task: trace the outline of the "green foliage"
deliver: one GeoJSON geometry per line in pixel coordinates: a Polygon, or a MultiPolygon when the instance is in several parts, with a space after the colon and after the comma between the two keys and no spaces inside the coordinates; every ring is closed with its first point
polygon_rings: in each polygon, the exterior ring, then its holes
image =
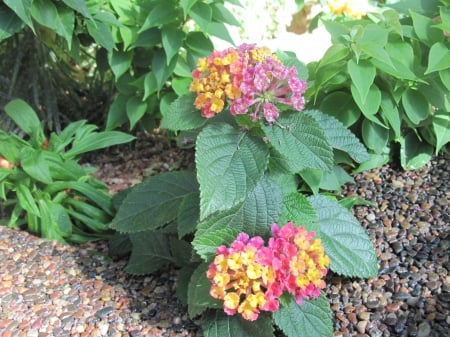
{"type": "Polygon", "coordinates": [[[108,225],[114,215],[107,185],[92,177],[90,170],[86,169],[78,163],[79,157],[87,152],[131,141],[134,137],[115,131],[97,132],[95,126],[82,121],[71,124],[58,135],[53,133],[47,138],[35,111],[23,100],[13,100],[5,108],[7,114],[28,137],[26,141],[13,134],[0,131],[0,157],[8,163],[0,168],[0,197],[12,215],[7,223],[2,223],[12,227],[25,227],[36,235],[65,242],[77,243],[110,236],[111,232],[108,225]]]}
{"type": "Polygon", "coordinates": [[[363,164],[359,170],[375,167],[386,162],[392,157],[401,159],[402,166],[406,169],[414,169],[422,166],[430,160],[432,155],[445,150],[450,137],[447,126],[450,121],[449,81],[450,61],[448,30],[450,24],[448,6],[443,2],[433,1],[426,2],[415,0],[406,5],[402,2],[384,6],[378,12],[370,13],[364,18],[359,20],[327,20],[323,22],[331,35],[332,45],[321,60],[308,65],[312,85],[307,93],[311,100],[308,107],[315,107],[335,117],[359,136],[370,151],[371,158],[363,164]]]}

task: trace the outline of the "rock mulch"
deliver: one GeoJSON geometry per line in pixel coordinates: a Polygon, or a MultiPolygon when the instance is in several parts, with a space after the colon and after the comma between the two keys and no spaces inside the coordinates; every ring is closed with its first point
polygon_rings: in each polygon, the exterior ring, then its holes
{"type": "MultiPolygon", "coordinates": [[[[443,155],[435,159],[423,169],[405,172],[395,167],[387,166],[359,174],[355,178],[355,184],[346,185],[342,192],[343,196],[357,195],[373,203],[375,207],[355,206],[355,215],[369,234],[375,246],[379,264],[379,275],[371,280],[350,279],[330,274],[326,294],[333,312],[334,337],[386,337],[390,336],[439,337],[450,336],[450,220],[449,211],[450,189],[450,156],[443,155]]],[[[107,246],[103,241],[73,247],[37,238],[22,231],[0,227],[0,337],[18,336],[23,337],[89,337],[202,336],[201,328],[189,319],[184,308],[175,297],[176,275],[175,270],[166,270],[158,274],[140,277],[127,275],[123,270],[126,261],[111,261],[107,255],[107,246]]],[[[125,157],[126,166],[112,160],[103,167],[103,177],[115,175],[104,181],[116,182],[128,186],[136,183],[120,174],[132,167],[145,167],[148,163],[136,163],[144,156],[125,157]]],[[[162,148],[168,159],[155,161],[160,171],[181,160],[170,149],[162,148]]]]}

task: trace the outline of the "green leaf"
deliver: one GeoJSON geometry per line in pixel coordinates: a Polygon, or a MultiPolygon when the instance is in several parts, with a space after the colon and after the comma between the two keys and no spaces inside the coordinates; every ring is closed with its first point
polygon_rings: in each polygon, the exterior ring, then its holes
{"type": "Polygon", "coordinates": [[[130,124],[130,130],[131,130],[135,127],[136,123],[140,121],[146,112],[147,110],[147,102],[142,101],[139,97],[133,96],[127,100],[126,107],[127,116],[129,120],[130,124]]]}
{"type": "Polygon", "coordinates": [[[129,97],[122,94],[118,94],[111,105],[108,113],[106,125],[106,130],[110,130],[114,129],[123,124],[127,121],[126,107],[126,103],[129,97]]]}
{"type": "Polygon", "coordinates": [[[401,147],[400,152],[400,159],[402,167],[407,170],[413,170],[421,168],[431,160],[434,151],[433,147],[417,137],[417,135],[413,132],[409,132],[406,136],[400,139],[400,143],[401,147]]]}
{"type": "Polygon", "coordinates": [[[129,235],[133,247],[131,256],[125,269],[126,272],[135,275],[143,275],[152,273],[167,265],[168,264],[173,262],[173,259],[170,253],[169,244],[169,240],[167,235],[156,231],[146,230],[148,231],[137,233],[133,233],[129,235]]]}
{"type": "Polygon", "coordinates": [[[235,18],[232,12],[227,9],[224,5],[218,2],[214,2],[210,4],[212,11],[212,19],[216,21],[225,23],[233,26],[240,27],[241,23],[235,18]]]}
{"type": "Polygon", "coordinates": [[[116,80],[120,78],[123,74],[129,71],[133,57],[133,52],[131,51],[126,52],[118,50],[113,49],[108,55],[109,57],[109,63],[116,79],[116,80]]]}
{"type": "Polygon", "coordinates": [[[282,216],[278,223],[284,224],[290,221],[294,222],[297,227],[301,225],[306,227],[308,231],[315,231],[318,229],[317,224],[317,217],[316,212],[306,197],[302,194],[296,192],[284,195],[283,201],[282,216]]]}
{"type": "Polygon", "coordinates": [[[361,114],[360,110],[354,101],[351,95],[346,92],[340,91],[335,91],[325,96],[325,98],[320,102],[319,110],[329,115],[334,117],[342,123],[345,127],[349,127],[355,123],[359,118],[361,114]]]}
{"type": "Polygon", "coordinates": [[[156,229],[176,219],[178,215],[178,208],[186,196],[199,190],[194,174],[187,172],[170,172],[154,176],[134,187],[124,199],[116,215],[111,224],[111,228],[124,232],[130,233],[156,229]]]}
{"type": "Polygon", "coordinates": [[[224,24],[220,22],[210,22],[208,26],[206,32],[210,34],[234,45],[234,43],[233,39],[229,33],[228,30],[224,24]]]}
{"type": "Polygon", "coordinates": [[[265,236],[270,233],[270,225],[276,222],[281,212],[282,202],[282,196],[280,186],[270,179],[263,178],[242,204],[225,211],[216,213],[197,225],[197,230],[193,244],[194,248],[201,257],[206,259],[215,253],[217,246],[224,244],[229,244],[236,239],[238,232],[244,232],[252,236],[258,235],[265,236]]]}
{"type": "Polygon", "coordinates": [[[354,174],[366,171],[386,165],[391,159],[389,147],[385,147],[379,154],[375,153],[369,153],[370,159],[360,165],[357,169],[353,171],[353,175],[354,174]]]}
{"type": "Polygon", "coordinates": [[[177,58],[172,58],[169,64],[167,61],[166,55],[163,49],[159,49],[154,53],[152,61],[152,70],[155,76],[157,85],[158,91],[162,89],[165,84],[165,82],[169,77],[172,73],[175,67],[177,62],[177,58]]]}
{"type": "Polygon", "coordinates": [[[73,9],[81,14],[85,17],[91,19],[92,19],[92,17],[86,5],[86,1],[82,0],[62,0],[67,6],[73,9]]]}
{"type": "Polygon", "coordinates": [[[34,28],[32,20],[30,16],[30,9],[32,5],[32,0],[4,0],[3,2],[11,9],[12,9],[19,18],[28,26],[34,31],[34,28]]]}
{"type": "Polygon", "coordinates": [[[71,220],[69,215],[66,210],[63,206],[52,201],[47,201],[47,205],[51,215],[52,219],[54,219],[53,223],[58,234],[64,238],[69,238],[72,233],[73,224],[71,220]]]}
{"type": "Polygon", "coordinates": [[[439,75],[441,80],[445,87],[450,91],[450,69],[446,69],[441,71],[440,70],[439,75]]]}
{"type": "Polygon", "coordinates": [[[211,296],[209,292],[211,287],[211,280],[208,279],[206,275],[209,266],[206,262],[198,266],[193,273],[190,279],[188,287],[188,313],[191,318],[193,318],[203,313],[206,309],[211,308],[220,308],[222,304],[219,300],[215,299],[211,296]]]}
{"type": "Polygon", "coordinates": [[[195,268],[191,265],[184,266],[178,270],[177,276],[177,280],[176,295],[177,297],[184,306],[188,306],[188,286],[192,275],[195,270],[195,268]]]}
{"type": "Polygon", "coordinates": [[[200,111],[195,108],[194,103],[196,95],[192,93],[185,95],[178,98],[173,102],[171,104],[167,112],[163,114],[160,127],[163,129],[167,129],[175,131],[190,130],[198,128],[202,126],[206,123],[207,119],[201,116],[200,111]]]}
{"type": "Polygon", "coordinates": [[[144,97],[141,99],[144,101],[151,95],[157,92],[158,90],[158,86],[155,75],[151,70],[150,72],[149,72],[145,75],[144,80],[144,97]]]}
{"type": "Polygon", "coordinates": [[[189,12],[189,16],[199,25],[202,31],[207,32],[208,27],[212,20],[212,11],[211,7],[207,3],[201,2],[196,2],[191,8],[189,12]]]}
{"type": "Polygon", "coordinates": [[[128,143],[136,138],[131,135],[118,131],[104,131],[102,132],[94,132],[82,137],[75,140],[72,145],[71,149],[64,153],[64,157],[68,159],[72,158],[76,158],[80,155],[89,152],[120,144],[128,143]]]}
{"type": "Polygon", "coordinates": [[[105,48],[109,52],[113,52],[111,51],[115,48],[115,44],[111,33],[107,25],[99,21],[94,20],[92,21],[87,21],[86,23],[88,32],[94,39],[96,43],[105,48]]]}
{"type": "Polygon", "coordinates": [[[328,144],[332,147],[348,153],[356,162],[362,162],[368,159],[368,153],[357,137],[339,121],[333,117],[325,114],[317,110],[308,110],[303,112],[313,118],[321,126],[328,144]]]}
{"type": "Polygon", "coordinates": [[[364,116],[368,119],[378,124],[383,125],[375,116],[378,111],[380,107],[381,101],[381,93],[380,89],[375,85],[377,84],[372,84],[369,90],[369,93],[364,103],[360,95],[358,90],[352,82],[351,87],[351,92],[355,102],[361,110],[364,116]]]}
{"type": "Polygon", "coordinates": [[[305,169],[301,171],[300,170],[299,174],[301,178],[311,190],[313,194],[315,194],[319,193],[320,185],[321,181],[323,180],[324,172],[323,170],[317,169],[305,169]]]}
{"type": "Polygon", "coordinates": [[[56,22],[59,20],[57,8],[52,2],[48,2],[44,0],[34,0],[29,10],[33,18],[40,24],[51,29],[55,32],[58,33],[56,29],[57,25],[56,22]]]}
{"type": "Polygon", "coordinates": [[[17,183],[16,181],[16,192],[19,203],[22,208],[28,212],[34,215],[39,217],[40,216],[40,212],[35,199],[26,183],[22,181],[18,181],[17,183]]]}
{"type": "Polygon", "coordinates": [[[298,305],[292,297],[287,306],[281,306],[273,315],[274,322],[283,332],[287,336],[291,337],[298,336],[304,336],[306,331],[308,337],[333,337],[333,332],[332,313],[327,300],[325,296],[322,294],[316,300],[304,300],[302,304],[298,305]]]}
{"type": "Polygon", "coordinates": [[[376,70],[374,66],[369,62],[364,60],[360,60],[357,64],[356,60],[350,59],[347,64],[347,68],[351,79],[356,89],[358,90],[361,101],[364,104],[367,98],[370,88],[373,83],[375,78],[376,70]]]}
{"type": "Polygon", "coordinates": [[[399,110],[397,105],[394,101],[386,92],[382,92],[382,96],[381,107],[382,115],[387,121],[394,133],[396,142],[400,139],[401,135],[401,118],[399,110]]]}
{"type": "Polygon", "coordinates": [[[350,50],[347,46],[343,44],[337,43],[329,47],[323,56],[318,64],[317,69],[321,68],[327,65],[336,63],[337,62],[346,59],[349,54],[350,50]]]}
{"type": "Polygon", "coordinates": [[[185,20],[192,7],[198,0],[180,0],[180,4],[183,10],[184,16],[185,20]]]}
{"type": "Polygon", "coordinates": [[[177,219],[178,237],[181,238],[188,234],[194,233],[196,227],[199,220],[200,212],[199,210],[200,206],[200,201],[199,194],[200,193],[197,192],[186,195],[180,204],[178,212],[177,219]]]}
{"type": "Polygon", "coordinates": [[[217,211],[229,209],[243,201],[256,186],[262,177],[268,164],[269,153],[268,148],[263,141],[238,130],[227,124],[212,124],[205,127],[197,138],[196,153],[197,176],[200,184],[200,218],[204,219],[209,215],[217,211]]]}
{"type": "Polygon", "coordinates": [[[176,27],[166,27],[162,29],[162,41],[163,47],[166,53],[167,59],[167,66],[176,54],[177,55],[182,45],[185,35],[183,31],[176,27]]]}
{"type": "MultiPolygon", "coordinates": [[[[342,186],[348,183],[354,183],[353,179],[340,165],[335,165],[333,170],[324,172],[323,178],[319,186],[321,190],[336,191],[340,191],[342,186]]],[[[366,157],[369,158],[369,156],[366,157]]]]}
{"type": "Polygon", "coordinates": [[[271,316],[268,314],[261,313],[256,321],[252,322],[244,319],[239,315],[231,316],[226,315],[222,310],[215,310],[213,311],[208,311],[202,318],[202,324],[203,332],[205,337],[247,337],[251,336],[266,337],[274,337],[274,331],[271,316]]]}
{"type": "Polygon", "coordinates": [[[51,184],[53,181],[49,168],[48,163],[48,157],[42,150],[38,150],[27,147],[21,150],[21,164],[24,171],[35,180],[42,182],[46,184],[51,184]]]}
{"type": "Polygon", "coordinates": [[[189,49],[202,56],[206,56],[210,54],[214,49],[214,47],[210,39],[202,32],[189,32],[187,35],[185,42],[187,49],[189,49]]]}
{"type": "Polygon", "coordinates": [[[410,120],[414,125],[418,125],[422,121],[426,119],[430,116],[430,107],[427,98],[420,92],[416,90],[411,89],[407,89],[402,96],[402,105],[404,109],[406,114],[410,120]]]}
{"type": "Polygon", "coordinates": [[[173,78],[171,83],[173,89],[178,96],[181,96],[186,95],[190,93],[189,87],[191,82],[192,82],[192,78],[190,77],[188,78],[173,78]]]}
{"type": "Polygon", "coordinates": [[[411,10],[410,11],[411,18],[413,22],[414,31],[421,41],[429,46],[433,45],[437,42],[443,41],[444,37],[442,33],[439,29],[432,27],[435,23],[431,18],[417,13],[411,10]]]}
{"type": "MultiPolygon", "coordinates": [[[[371,120],[364,119],[362,123],[362,137],[365,145],[376,153],[380,153],[389,142],[389,129],[381,127],[381,126],[370,121],[371,120]]],[[[366,160],[370,158],[367,157],[366,160]]]]}
{"type": "Polygon", "coordinates": [[[10,37],[19,31],[24,27],[24,22],[8,7],[4,6],[0,8],[0,42],[10,37]]]}
{"type": "Polygon", "coordinates": [[[261,127],[272,145],[285,159],[291,169],[291,173],[296,173],[306,168],[319,169],[328,170],[333,166],[333,155],[332,150],[326,139],[322,128],[313,118],[303,113],[294,113],[282,116],[278,119],[279,125],[266,125],[261,127]]]}
{"type": "Polygon", "coordinates": [[[373,244],[365,231],[349,211],[336,202],[325,197],[317,195],[308,198],[310,202],[316,210],[320,229],[320,237],[325,248],[326,253],[330,259],[330,269],[340,275],[356,277],[368,278],[376,276],[378,272],[377,261],[373,244]]]}
{"type": "Polygon", "coordinates": [[[142,32],[150,28],[155,27],[162,25],[167,24],[176,20],[178,15],[177,7],[173,6],[173,4],[169,3],[160,3],[155,6],[153,6],[142,26],[139,32],[142,32]]]}
{"type": "Polygon", "coordinates": [[[425,72],[425,75],[435,71],[441,71],[450,68],[450,51],[448,46],[441,42],[439,42],[432,45],[430,49],[428,60],[428,66],[425,72]]]}
{"type": "Polygon", "coordinates": [[[131,44],[131,48],[135,48],[140,47],[149,48],[157,45],[162,42],[162,37],[161,30],[157,28],[152,28],[139,33],[139,35],[138,35],[136,40],[131,44]]]}
{"type": "Polygon", "coordinates": [[[9,102],[4,108],[8,116],[18,125],[21,130],[27,134],[32,137],[32,140],[35,147],[40,147],[45,139],[41,125],[41,123],[36,113],[26,102],[21,99],[16,99],[9,102]]]}
{"type": "Polygon", "coordinates": [[[432,124],[435,135],[436,136],[435,153],[437,155],[441,148],[450,142],[450,115],[447,113],[441,112],[443,113],[438,113],[433,116],[432,124]]]}

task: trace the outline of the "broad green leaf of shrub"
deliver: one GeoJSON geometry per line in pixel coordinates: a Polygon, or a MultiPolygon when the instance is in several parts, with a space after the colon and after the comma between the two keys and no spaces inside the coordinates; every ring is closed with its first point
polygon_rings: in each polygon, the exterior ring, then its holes
{"type": "Polygon", "coordinates": [[[282,208],[282,197],[280,188],[272,179],[263,178],[253,191],[249,195],[243,203],[227,210],[215,213],[203,221],[198,224],[197,229],[193,243],[194,248],[201,257],[205,259],[215,254],[216,249],[219,245],[228,244],[235,240],[238,232],[244,232],[252,236],[258,235],[264,236],[269,234],[271,224],[277,222],[282,208]]]}
{"type": "Polygon", "coordinates": [[[450,55],[449,46],[441,42],[437,42],[431,46],[429,54],[428,62],[428,66],[425,72],[425,75],[435,71],[441,71],[450,68],[450,55]]]}
{"type": "Polygon", "coordinates": [[[116,215],[111,224],[111,228],[115,229],[121,232],[126,232],[130,233],[156,229],[176,219],[178,215],[179,206],[187,195],[198,191],[198,185],[194,174],[187,172],[170,172],[157,175],[148,179],[140,184],[135,186],[123,201],[116,215]]]}
{"type": "Polygon", "coordinates": [[[274,332],[273,323],[270,315],[261,313],[256,321],[252,322],[244,319],[239,315],[228,316],[221,310],[215,310],[213,311],[209,311],[204,314],[202,318],[202,328],[205,337],[247,337],[251,336],[266,337],[274,337],[274,332]]]}
{"type": "Polygon", "coordinates": [[[191,81],[192,83],[192,79],[193,78],[189,77],[188,78],[184,77],[185,78],[173,78],[171,82],[172,87],[174,91],[178,96],[182,96],[186,95],[190,92],[189,88],[191,81]]]}
{"type": "Polygon", "coordinates": [[[327,170],[333,166],[333,155],[331,146],[328,144],[322,128],[313,118],[304,113],[293,113],[279,117],[278,124],[270,125],[264,125],[262,128],[272,145],[285,159],[292,171],[291,173],[296,173],[306,168],[319,169],[327,170]]]}
{"type": "Polygon", "coordinates": [[[42,182],[46,184],[51,184],[53,181],[52,176],[49,169],[47,158],[42,150],[38,150],[28,147],[26,147],[21,150],[21,165],[24,171],[30,176],[38,181],[42,182]]]}
{"type": "Polygon", "coordinates": [[[158,91],[162,89],[165,84],[165,82],[169,77],[172,73],[175,67],[177,62],[177,58],[173,58],[167,63],[167,58],[165,53],[163,49],[159,49],[154,53],[152,61],[152,70],[155,75],[158,91]]]}
{"type": "Polygon", "coordinates": [[[133,249],[129,260],[125,270],[128,273],[135,275],[142,275],[149,274],[158,270],[164,266],[174,262],[169,249],[169,238],[167,234],[155,231],[147,230],[146,232],[134,233],[129,234],[133,249]]]}
{"type": "Polygon", "coordinates": [[[207,32],[208,27],[212,20],[212,10],[209,4],[202,2],[199,1],[194,4],[191,8],[189,12],[189,16],[199,25],[202,31],[207,32]]]}
{"type": "Polygon", "coordinates": [[[225,23],[233,26],[240,27],[241,25],[240,23],[228,9],[221,3],[217,2],[214,2],[210,4],[212,11],[212,19],[216,21],[225,23]]]}
{"type": "Polygon", "coordinates": [[[320,102],[319,110],[329,115],[334,117],[342,123],[345,127],[349,127],[355,123],[360,118],[361,112],[357,105],[355,103],[351,95],[346,92],[342,91],[335,91],[325,96],[325,98],[320,102]],[[339,102],[339,104],[335,103],[339,102]]]}
{"type": "MultiPolygon", "coordinates": [[[[354,179],[339,165],[335,165],[331,171],[325,171],[322,179],[319,186],[321,190],[336,191],[340,191],[342,186],[347,183],[354,183],[354,179]]],[[[367,155],[367,160],[369,157],[367,155]]]]}
{"type": "Polygon", "coordinates": [[[376,276],[378,271],[377,260],[374,247],[368,235],[351,213],[337,202],[320,195],[318,195],[307,198],[315,209],[318,217],[318,222],[320,230],[320,237],[325,248],[326,253],[330,259],[330,269],[338,274],[351,277],[370,278],[376,276]]]}
{"type": "Polygon", "coordinates": [[[307,197],[302,194],[294,192],[295,193],[290,193],[284,196],[281,217],[279,221],[279,225],[283,225],[291,220],[297,226],[305,226],[308,231],[318,231],[317,221],[317,217],[316,212],[309,201],[308,201],[307,197]]]}
{"type": "Polygon", "coordinates": [[[186,195],[182,201],[179,207],[177,218],[177,222],[178,234],[179,238],[181,238],[188,234],[193,233],[196,227],[199,220],[199,209],[200,201],[198,192],[197,192],[186,195]]]}
{"type": "Polygon", "coordinates": [[[166,2],[168,1],[164,1],[152,7],[150,11],[139,32],[142,32],[150,28],[156,27],[167,24],[176,20],[178,16],[178,7],[174,5],[172,1],[166,2]]]}
{"type": "Polygon", "coordinates": [[[264,174],[268,164],[269,152],[267,147],[262,140],[251,136],[245,132],[237,130],[230,125],[222,123],[220,124],[212,124],[205,127],[198,136],[196,147],[196,159],[197,175],[200,186],[200,215],[201,220],[218,211],[228,209],[242,202],[254,189],[264,174]]]}
{"type": "Polygon", "coordinates": [[[112,52],[115,47],[115,44],[111,32],[106,24],[102,22],[95,20],[87,21],[86,23],[89,34],[94,38],[95,42],[104,48],[109,52],[112,52]]]}
{"type": "Polygon", "coordinates": [[[436,156],[441,148],[450,142],[450,115],[447,113],[438,113],[433,116],[433,121],[432,123],[436,138],[435,151],[436,156]]]}
{"type": "Polygon", "coordinates": [[[22,181],[18,181],[15,187],[16,191],[16,194],[19,201],[20,206],[24,209],[29,213],[36,216],[40,217],[40,213],[39,208],[35,199],[26,183],[22,181]]]}
{"type": "Polygon", "coordinates": [[[317,67],[320,68],[326,66],[326,65],[335,63],[342,60],[345,60],[349,54],[349,49],[346,45],[338,43],[334,44],[328,48],[323,56],[320,60],[317,67]]]}
{"type": "Polygon", "coordinates": [[[402,167],[407,170],[412,170],[417,169],[422,167],[431,160],[434,151],[433,147],[417,137],[417,135],[413,132],[409,132],[404,137],[400,139],[400,143],[401,147],[400,152],[400,159],[402,167]]]}
{"type": "Polygon", "coordinates": [[[426,97],[419,91],[411,89],[406,89],[402,96],[402,105],[404,109],[406,114],[411,122],[415,125],[417,125],[421,122],[429,117],[430,113],[430,109],[428,101],[426,97]]]}
{"type": "Polygon", "coordinates": [[[414,31],[421,41],[429,46],[431,46],[438,42],[442,42],[444,38],[443,33],[439,29],[432,27],[436,24],[431,18],[417,13],[411,10],[410,12],[411,18],[413,22],[414,31]]]}
{"type": "Polygon", "coordinates": [[[4,0],[3,2],[12,10],[13,10],[18,17],[28,26],[33,30],[34,33],[35,29],[30,15],[30,9],[32,5],[32,0],[4,0]]]}
{"type": "Polygon", "coordinates": [[[441,80],[445,87],[450,91],[450,69],[446,69],[441,71],[440,70],[439,75],[441,80]]]}
{"type": "Polygon", "coordinates": [[[359,93],[359,97],[361,98],[361,103],[365,104],[370,88],[375,79],[376,69],[369,61],[361,60],[357,63],[354,59],[350,59],[347,64],[347,69],[349,73],[350,77],[352,81],[359,93]]]}
{"type": "Polygon", "coordinates": [[[390,148],[389,147],[385,147],[380,153],[370,153],[369,155],[369,159],[361,164],[362,165],[359,165],[357,169],[353,171],[354,174],[366,171],[383,166],[389,162],[391,158],[390,152],[390,148]]]}
{"type": "MultiPolygon", "coordinates": [[[[383,127],[370,121],[371,120],[364,119],[362,123],[362,136],[365,145],[376,153],[380,153],[383,149],[389,142],[389,129],[383,127]]],[[[369,158],[367,156],[366,160],[369,158]]]]}
{"type": "Polygon", "coordinates": [[[382,98],[380,106],[381,106],[382,116],[387,122],[390,126],[391,130],[393,130],[395,139],[397,142],[401,136],[401,116],[397,105],[390,96],[386,92],[382,92],[382,98]]]}
{"type": "Polygon", "coordinates": [[[202,126],[206,123],[207,119],[201,116],[200,111],[196,109],[193,103],[195,99],[196,95],[192,93],[185,95],[181,96],[173,101],[169,107],[167,113],[163,113],[160,127],[163,129],[167,129],[175,131],[189,130],[196,129],[202,126]]]}
{"type": "Polygon", "coordinates": [[[189,32],[186,37],[185,44],[188,50],[191,50],[200,55],[203,56],[209,55],[214,49],[214,47],[210,39],[202,32],[189,32]]]}
{"type": "Polygon", "coordinates": [[[126,106],[126,110],[128,119],[130,123],[130,130],[131,130],[135,127],[136,123],[140,121],[146,112],[147,110],[147,102],[143,101],[138,97],[134,96],[131,96],[127,101],[126,106]]]}
{"type": "Polygon", "coordinates": [[[185,35],[183,31],[176,27],[167,27],[162,29],[162,42],[167,58],[166,64],[168,65],[174,56],[177,55],[182,45],[185,35]]]}
{"type": "Polygon", "coordinates": [[[125,72],[127,72],[130,68],[133,57],[133,52],[131,51],[126,52],[118,50],[112,50],[109,54],[109,63],[112,70],[117,81],[125,72]]]}
{"type": "Polygon", "coordinates": [[[329,337],[333,336],[332,314],[327,299],[322,293],[316,300],[303,300],[303,304],[298,305],[295,300],[292,296],[288,304],[289,305],[282,305],[273,315],[274,322],[283,332],[288,337],[304,336],[306,331],[308,336],[309,337],[329,337]]]}
{"type": "Polygon", "coordinates": [[[372,84],[370,88],[365,103],[360,95],[359,91],[352,82],[351,87],[351,92],[355,102],[361,110],[364,116],[368,119],[378,124],[382,124],[375,116],[379,109],[381,102],[381,92],[379,88],[378,88],[376,84],[372,84]]]}
{"type": "Polygon", "coordinates": [[[185,20],[192,7],[198,0],[180,0],[180,4],[183,10],[184,16],[185,20]]]}
{"type": "Polygon", "coordinates": [[[333,117],[316,110],[309,110],[304,112],[306,114],[313,118],[321,126],[328,144],[332,147],[347,153],[357,162],[362,162],[368,159],[368,153],[357,137],[338,120],[333,117]]]}
{"type": "Polygon", "coordinates": [[[196,268],[191,277],[188,287],[187,300],[188,298],[188,313],[191,318],[193,318],[203,313],[206,309],[211,308],[221,308],[222,302],[212,297],[209,292],[211,287],[211,281],[206,277],[206,273],[209,266],[210,265],[206,263],[202,263],[196,268]]]}
{"type": "Polygon", "coordinates": [[[122,94],[118,94],[111,105],[108,114],[105,129],[109,131],[114,129],[123,124],[127,122],[128,118],[126,112],[126,103],[128,99],[128,96],[122,94]]]}
{"type": "Polygon", "coordinates": [[[62,0],[67,6],[73,9],[81,14],[85,17],[91,19],[92,19],[92,17],[86,4],[86,1],[82,0],[62,0]]]}
{"type": "Polygon", "coordinates": [[[24,22],[8,7],[4,6],[0,8],[0,42],[10,37],[22,29],[25,25],[24,22]]]}
{"type": "Polygon", "coordinates": [[[206,32],[210,34],[234,45],[234,42],[229,32],[224,23],[220,22],[212,22],[208,24],[206,32]]]}
{"type": "Polygon", "coordinates": [[[320,184],[323,179],[324,175],[324,171],[319,169],[305,169],[301,171],[300,170],[299,174],[301,178],[311,190],[313,194],[315,194],[319,193],[320,185],[320,184]]]}

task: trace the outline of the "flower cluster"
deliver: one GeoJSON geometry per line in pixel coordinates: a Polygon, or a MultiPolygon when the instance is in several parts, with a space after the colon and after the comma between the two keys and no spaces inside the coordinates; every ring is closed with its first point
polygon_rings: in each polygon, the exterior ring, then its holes
{"type": "Polygon", "coordinates": [[[306,82],[297,77],[298,73],[295,67],[285,67],[268,48],[257,48],[253,45],[244,44],[236,48],[229,48],[223,52],[216,51],[208,57],[199,59],[197,67],[193,72],[193,80],[190,86],[190,90],[197,93],[194,105],[202,111],[202,116],[210,118],[224,109],[226,100],[230,103],[230,112],[234,115],[249,114],[254,121],[260,120],[262,115],[270,123],[275,121],[279,114],[279,110],[275,104],[280,103],[290,106],[297,110],[303,110],[305,101],[303,95],[306,89],[306,82]]]}
{"type": "Polygon", "coordinates": [[[12,169],[14,165],[5,159],[6,158],[0,157],[0,168],[11,169],[12,169]]]}
{"type": "Polygon", "coordinates": [[[279,307],[279,297],[286,291],[294,296],[298,304],[301,304],[303,299],[310,299],[317,298],[325,285],[323,278],[326,274],[330,259],[325,255],[321,240],[314,238],[315,232],[307,232],[304,227],[294,227],[293,223],[289,222],[281,229],[275,224],[271,225],[273,236],[266,247],[262,238],[258,236],[250,238],[247,234],[241,233],[229,248],[222,246],[218,247],[216,257],[209,267],[206,275],[212,282],[210,293],[212,297],[224,300],[223,307],[225,312],[230,315],[237,313],[241,314],[244,319],[253,321],[257,319],[260,311],[266,311],[275,312],[279,307]]]}
{"type": "Polygon", "coordinates": [[[368,5],[367,1],[363,0],[328,0],[328,7],[333,14],[339,15],[343,14],[354,19],[360,19],[367,14],[368,9],[368,5]]]}

